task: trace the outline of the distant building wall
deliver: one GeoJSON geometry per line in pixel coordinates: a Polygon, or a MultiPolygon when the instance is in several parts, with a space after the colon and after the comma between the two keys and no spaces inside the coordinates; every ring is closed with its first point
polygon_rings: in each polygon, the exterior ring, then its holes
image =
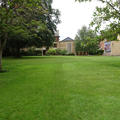
{"type": "Polygon", "coordinates": [[[109,56],[120,56],[120,41],[113,41],[109,42],[104,42],[104,55],[109,56]]]}
{"type": "Polygon", "coordinates": [[[70,41],[72,42],[59,42],[58,47],[59,49],[63,50],[67,50],[69,54],[70,53],[74,53],[75,55],[75,46],[74,41],[70,41]]]}
{"type": "Polygon", "coordinates": [[[112,41],[111,44],[111,55],[114,56],[119,56],[120,54],[120,41],[112,41]]]}

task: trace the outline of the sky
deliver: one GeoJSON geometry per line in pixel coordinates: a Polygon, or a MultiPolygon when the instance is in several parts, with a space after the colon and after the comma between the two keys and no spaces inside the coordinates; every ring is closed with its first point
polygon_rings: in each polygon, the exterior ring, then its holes
{"type": "Polygon", "coordinates": [[[99,3],[94,1],[95,2],[87,2],[83,3],[75,2],[75,0],[53,0],[53,8],[58,9],[60,10],[61,14],[60,18],[61,22],[57,27],[58,31],[59,29],[60,36],[60,40],[62,40],[66,38],[67,37],[72,37],[70,38],[74,39],[76,34],[77,34],[77,32],[81,27],[85,25],[88,26],[89,26],[90,21],[91,23],[93,13],[95,9],[96,5],[99,5],[99,3]]]}

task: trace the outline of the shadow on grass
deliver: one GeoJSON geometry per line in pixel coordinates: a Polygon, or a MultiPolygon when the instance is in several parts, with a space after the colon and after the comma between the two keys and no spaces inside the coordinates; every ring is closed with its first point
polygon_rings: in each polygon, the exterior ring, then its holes
{"type": "Polygon", "coordinates": [[[66,56],[24,56],[20,58],[23,59],[53,59],[56,58],[54,59],[58,58],[58,59],[66,56]]]}
{"type": "Polygon", "coordinates": [[[56,58],[56,56],[23,56],[19,57],[4,57],[4,59],[16,59],[14,60],[21,59],[46,59],[50,58],[48,59],[52,58],[56,58]]]}
{"type": "Polygon", "coordinates": [[[2,70],[1,72],[0,70],[0,74],[8,72],[8,70],[2,70]]]}
{"type": "Polygon", "coordinates": [[[12,61],[16,60],[14,61],[25,60],[23,61],[32,60],[44,60],[42,61],[46,60],[50,61],[48,60],[60,60],[58,59],[65,60],[63,59],[68,60],[69,60],[69,57],[65,56],[23,56],[19,58],[9,57],[5,57],[2,59],[6,60],[10,61],[8,60],[12,61]]]}

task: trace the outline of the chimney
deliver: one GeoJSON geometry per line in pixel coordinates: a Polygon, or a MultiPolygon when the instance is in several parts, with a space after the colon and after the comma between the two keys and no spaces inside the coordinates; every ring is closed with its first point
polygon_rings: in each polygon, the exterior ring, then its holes
{"type": "Polygon", "coordinates": [[[55,37],[56,41],[54,42],[59,42],[59,36],[60,38],[59,34],[59,30],[57,30],[56,34],[55,32],[55,37]]]}

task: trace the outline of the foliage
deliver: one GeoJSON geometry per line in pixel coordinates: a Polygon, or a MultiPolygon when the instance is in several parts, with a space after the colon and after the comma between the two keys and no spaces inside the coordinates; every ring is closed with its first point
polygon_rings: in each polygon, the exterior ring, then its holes
{"type": "MultiPolygon", "coordinates": [[[[120,1],[118,0],[98,0],[103,3],[103,6],[97,6],[95,11],[93,15],[93,19],[90,25],[95,27],[95,30],[101,34],[102,38],[102,39],[115,40],[116,40],[118,34],[120,34],[120,1]],[[104,25],[104,29],[103,27],[104,25]]],[[[91,0],[75,0],[80,2],[89,1],[93,1],[91,0]]]]}
{"type": "Polygon", "coordinates": [[[67,50],[64,49],[60,51],[60,55],[67,55],[67,50]]]}
{"type": "Polygon", "coordinates": [[[75,54],[73,53],[69,53],[66,55],[71,56],[75,56],[75,54]]]}
{"type": "Polygon", "coordinates": [[[52,0],[11,0],[13,1],[7,0],[0,0],[0,71],[2,68],[2,53],[4,48],[5,50],[5,44],[7,49],[10,51],[7,53],[11,53],[11,48],[14,56],[19,56],[20,54],[20,49],[25,47],[34,46],[40,47],[42,46],[46,46],[48,49],[50,45],[51,46],[54,40],[54,33],[56,30],[56,25],[60,22],[59,17],[60,13],[59,10],[53,9],[52,6],[52,0]]]}
{"type": "MultiPolygon", "coordinates": [[[[116,15],[120,16],[120,1],[118,0],[113,1],[115,0],[98,0],[103,3],[107,6],[109,6],[107,7],[113,10],[116,14],[116,15]]],[[[89,2],[94,0],[76,0],[74,1],[84,2],[89,1],[89,2]]],[[[109,10],[107,8],[107,12],[109,12],[109,10]]],[[[106,9],[106,8],[105,7],[105,9],[106,9]]],[[[115,14],[114,13],[114,15],[115,15],[115,14]]]]}
{"type": "Polygon", "coordinates": [[[101,49],[97,50],[97,55],[103,55],[104,51],[105,50],[99,50],[101,49]]]}
{"type": "Polygon", "coordinates": [[[46,54],[47,55],[67,55],[67,51],[66,50],[56,49],[54,49],[52,48],[48,50],[46,54]]]}
{"type": "Polygon", "coordinates": [[[91,31],[93,30],[86,28],[88,27],[83,26],[78,32],[75,38],[75,49],[77,54],[81,53],[79,52],[84,52],[85,54],[89,54],[93,55],[97,53],[98,46],[99,42],[97,38],[97,36],[94,31],[91,31]]]}
{"type": "Polygon", "coordinates": [[[61,49],[56,49],[56,55],[61,55],[61,49]]]}
{"type": "Polygon", "coordinates": [[[46,54],[49,55],[56,55],[56,50],[52,48],[48,50],[46,54]]]}
{"type": "Polygon", "coordinates": [[[93,15],[93,19],[91,23],[92,27],[94,25],[96,30],[99,31],[103,28],[100,27],[104,25],[105,27],[105,28],[114,30],[111,32],[117,31],[118,31],[118,30],[120,27],[120,15],[119,10],[120,12],[120,6],[118,5],[118,1],[109,1],[110,5],[111,3],[113,7],[111,7],[108,3],[104,2],[104,6],[102,7],[96,7],[96,10],[93,15]],[[115,9],[112,8],[114,7],[115,9]]]}
{"type": "Polygon", "coordinates": [[[101,30],[100,34],[101,40],[108,39],[106,40],[112,41],[116,41],[117,39],[118,34],[120,34],[120,29],[113,29],[112,27],[110,28],[111,27],[104,29],[106,30],[101,30]]]}
{"type": "Polygon", "coordinates": [[[26,50],[21,50],[20,54],[22,55],[20,56],[42,56],[42,51],[41,50],[37,50],[34,48],[28,48],[28,50],[24,51],[26,50]]]}

